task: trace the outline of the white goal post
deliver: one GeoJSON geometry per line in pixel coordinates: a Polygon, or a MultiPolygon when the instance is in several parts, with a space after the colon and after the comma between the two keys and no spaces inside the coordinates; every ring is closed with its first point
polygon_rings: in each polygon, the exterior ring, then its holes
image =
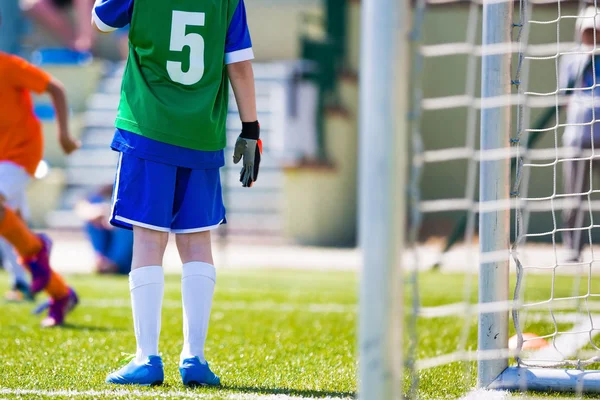
{"type": "Polygon", "coordinates": [[[406,84],[396,70],[399,65],[400,55],[405,55],[405,39],[401,38],[405,16],[401,15],[406,0],[366,0],[362,3],[361,26],[361,39],[359,141],[359,240],[363,251],[360,290],[359,356],[360,360],[358,382],[359,398],[365,400],[393,400],[402,398],[402,278],[399,263],[400,247],[403,242],[403,202],[402,190],[405,184],[402,171],[406,171],[405,141],[406,137],[403,115],[398,116],[395,108],[399,103],[397,85],[406,84]]]}
{"type": "MultiPolygon", "coordinates": [[[[479,230],[480,241],[479,302],[482,307],[487,303],[506,304],[511,306],[496,312],[480,312],[478,328],[478,386],[482,388],[517,391],[547,391],[585,393],[600,393],[600,370],[584,370],[585,363],[562,360],[551,361],[534,359],[522,362],[519,353],[525,341],[518,325],[519,312],[523,305],[519,300],[517,287],[514,300],[509,292],[509,277],[510,273],[509,250],[513,251],[518,275],[524,271],[515,246],[510,246],[510,218],[511,208],[518,209],[515,224],[519,225],[519,209],[526,209],[528,205],[519,191],[513,192],[515,200],[510,207],[510,182],[511,138],[511,107],[515,102],[500,99],[510,99],[512,78],[510,65],[515,53],[522,58],[517,63],[527,59],[523,52],[523,43],[512,43],[511,32],[514,27],[513,1],[483,0],[481,89],[480,164],[479,230]],[[512,312],[518,337],[517,354],[509,352],[509,308],[512,312]],[[509,366],[509,359],[516,356],[517,366],[509,366]],[[561,364],[565,366],[576,365],[580,368],[560,368],[561,364]],[[486,99],[497,99],[486,105],[486,99]],[[520,50],[510,49],[518,45],[520,50]]],[[[531,21],[524,18],[528,10],[526,1],[521,1],[520,29],[527,30],[531,21]]],[[[515,243],[528,236],[527,227],[517,226],[515,243]]],[[[528,130],[519,120],[516,125],[517,130],[528,130]]],[[[593,337],[594,323],[590,320],[590,343],[593,337]]],[[[524,97],[515,99],[522,106],[525,101],[524,97]]],[[[561,17],[560,6],[558,2],[558,21],[561,17]]],[[[512,142],[518,148],[521,143],[517,140],[512,142]]],[[[522,156],[517,152],[517,165],[522,156]]],[[[562,161],[561,157],[557,151],[557,161],[562,161]]],[[[564,90],[557,84],[557,91],[564,90]]],[[[525,86],[520,80],[517,85],[525,86]]],[[[516,94],[523,96],[523,90],[516,94]]],[[[557,51],[556,58],[562,53],[557,51]]]]}
{"type": "MultiPolygon", "coordinates": [[[[510,108],[506,103],[494,104],[493,100],[509,96],[511,91],[510,82],[510,50],[513,1],[490,2],[483,3],[482,34],[481,95],[482,101],[480,123],[480,148],[482,153],[495,155],[480,160],[480,207],[479,232],[480,238],[479,303],[483,304],[488,303],[507,302],[509,294],[509,254],[510,210],[507,206],[510,192],[510,159],[509,155],[510,121],[510,108]]],[[[508,324],[508,309],[491,313],[479,313],[478,349],[481,354],[508,348],[509,331],[508,324]]],[[[508,360],[504,357],[500,358],[481,359],[478,364],[478,381],[480,386],[488,386],[508,365],[508,360]]]]}
{"type": "Polygon", "coordinates": [[[363,0],[361,14],[362,28],[360,78],[360,242],[363,253],[360,299],[359,356],[359,398],[375,400],[397,399],[411,381],[406,397],[419,397],[418,377],[423,370],[464,362],[468,385],[489,389],[600,393],[600,372],[594,369],[600,362],[600,344],[593,339],[600,330],[600,288],[592,285],[593,274],[600,274],[600,258],[594,258],[594,236],[599,241],[600,224],[594,224],[593,211],[599,210],[592,196],[600,191],[591,185],[592,162],[600,157],[593,150],[576,152],[559,143],[569,126],[560,110],[570,92],[590,90],[561,83],[560,63],[565,56],[595,54],[572,46],[578,44],[571,37],[579,12],[587,5],[548,0],[415,0],[411,12],[401,13],[409,2],[388,0],[363,0]],[[478,275],[478,299],[474,304],[466,284],[463,300],[429,307],[402,303],[402,283],[407,273],[416,276],[431,266],[445,268],[450,263],[466,276],[478,275]],[[451,345],[428,352],[421,347],[422,359],[416,359],[419,331],[414,329],[423,318],[446,318],[448,324],[463,323],[451,345]],[[442,224],[425,216],[438,213],[464,214],[464,240],[455,254],[446,253],[452,243],[432,257],[434,245],[420,240],[440,234],[442,224]],[[561,193],[561,172],[570,163],[589,162],[590,189],[561,193]],[[563,261],[559,242],[565,231],[576,231],[589,237],[589,250],[580,260],[563,261]],[[585,211],[590,224],[564,228],[560,221],[560,211],[575,209],[585,211]],[[536,126],[528,118],[552,107],[556,115],[548,126],[536,126]],[[526,279],[546,284],[547,298],[528,297],[526,279]],[[548,347],[542,351],[529,352],[524,350],[534,339],[525,334],[530,327],[548,347]],[[563,274],[574,279],[572,294],[554,287],[563,274]],[[409,184],[398,168],[407,152],[412,162],[409,184]],[[395,58],[412,46],[410,80],[407,66],[395,58]],[[403,233],[406,199],[410,201],[411,230],[403,233]],[[411,92],[408,107],[394,101],[394,93],[411,92]],[[399,14],[412,16],[411,35],[407,35],[399,14]],[[529,148],[529,137],[543,133],[540,148],[529,148]],[[401,243],[407,243],[409,257],[396,255],[401,243]],[[471,336],[471,321],[477,320],[477,344],[471,336]],[[547,214],[545,223],[530,224],[543,211],[547,214]],[[531,63],[550,63],[531,73],[531,63]],[[431,6],[448,8],[428,15],[431,6]],[[413,317],[404,328],[400,329],[406,314],[413,317]],[[404,92],[391,82],[404,81],[404,92]],[[445,33],[446,24],[454,23],[453,32],[445,33]],[[548,187],[548,194],[540,194],[542,183],[548,187]],[[412,153],[401,147],[413,142],[412,153]],[[405,124],[410,125],[410,138],[405,136],[405,124]],[[551,30],[531,33],[532,27],[551,30]],[[477,379],[470,372],[476,362],[477,379]],[[535,14],[533,6],[541,6],[542,12],[535,14]],[[455,40],[461,28],[465,38],[455,40]],[[510,345],[510,336],[516,337],[516,346],[510,345]],[[464,57],[448,62],[443,57],[464,57]],[[471,245],[479,235],[478,249],[471,245]],[[460,168],[442,163],[462,163],[460,168]],[[464,73],[464,86],[457,74],[464,73]],[[430,34],[423,26],[435,27],[430,34]],[[584,292],[580,283],[588,279],[584,292]]]}

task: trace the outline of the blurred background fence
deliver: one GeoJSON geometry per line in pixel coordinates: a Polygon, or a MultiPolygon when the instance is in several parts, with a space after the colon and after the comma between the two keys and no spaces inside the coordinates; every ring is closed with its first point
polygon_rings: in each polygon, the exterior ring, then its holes
{"type": "MultiPolygon", "coordinates": [[[[229,163],[223,171],[229,224],[220,233],[225,236],[261,237],[278,241],[321,246],[352,246],[356,245],[357,213],[357,131],[360,0],[252,0],[246,4],[255,53],[259,116],[265,137],[265,158],[259,181],[253,190],[243,190],[237,183],[237,168],[229,163]]],[[[1,0],[0,5],[3,20],[0,30],[0,50],[23,55],[59,78],[67,87],[72,114],[72,131],[83,140],[84,149],[67,159],[60,154],[55,138],[54,120],[45,97],[36,98],[36,110],[45,125],[47,170],[40,168],[41,179],[30,187],[31,224],[38,228],[78,229],[82,223],[73,211],[76,203],[89,192],[113,180],[116,157],[109,149],[123,65],[120,59],[118,36],[104,35],[98,38],[90,56],[56,50],[59,45],[49,34],[27,20],[19,10],[18,0],[1,0]]],[[[468,80],[479,81],[465,74],[469,51],[453,52],[425,59],[423,97],[432,99],[430,111],[425,107],[422,127],[425,147],[429,150],[464,147],[468,103],[462,108],[436,109],[435,98],[454,95],[460,103],[468,80]],[[435,110],[435,118],[428,118],[428,113],[435,110]]],[[[430,7],[424,21],[424,45],[466,42],[464,25],[468,23],[469,3],[441,3],[430,7]]],[[[424,170],[422,192],[423,200],[464,197],[467,159],[438,162],[424,170]]],[[[422,232],[425,237],[448,234],[462,213],[457,211],[427,215],[422,232]]],[[[555,66],[541,61],[529,78],[532,85],[541,88],[555,83],[555,66]]],[[[553,26],[538,26],[530,32],[530,44],[555,42],[557,33],[553,26]]],[[[228,128],[229,144],[237,134],[240,127],[232,100],[228,128]]],[[[531,179],[531,193],[536,194],[549,190],[545,183],[553,180],[540,175],[531,179]]],[[[537,5],[533,10],[540,19],[551,19],[557,11],[557,6],[537,5]]],[[[571,42],[574,20],[564,20],[560,32],[560,42],[571,42]]],[[[552,219],[532,216],[531,224],[543,231],[552,219]]],[[[577,3],[566,2],[562,7],[576,14],[577,3]]],[[[548,136],[538,147],[553,147],[548,136]]]]}

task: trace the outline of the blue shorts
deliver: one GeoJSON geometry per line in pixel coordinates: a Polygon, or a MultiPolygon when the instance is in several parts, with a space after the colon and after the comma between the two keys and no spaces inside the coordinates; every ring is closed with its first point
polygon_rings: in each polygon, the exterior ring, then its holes
{"type": "Polygon", "coordinates": [[[121,153],[118,165],[112,202],[111,225],[132,230],[133,225],[158,231],[178,233],[192,233],[215,229],[221,224],[226,223],[219,169],[192,169],[165,164],[138,158],[132,155],[121,153]]]}

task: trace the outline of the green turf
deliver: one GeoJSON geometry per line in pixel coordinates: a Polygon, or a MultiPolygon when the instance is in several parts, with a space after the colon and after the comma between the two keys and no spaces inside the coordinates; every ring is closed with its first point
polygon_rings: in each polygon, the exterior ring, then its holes
{"type": "MultiPolygon", "coordinates": [[[[231,394],[286,394],[297,397],[351,398],[356,390],[356,310],[358,282],[355,274],[350,272],[239,270],[222,270],[219,275],[206,352],[212,367],[222,377],[223,387],[219,389],[198,389],[194,392],[184,389],[180,382],[177,365],[182,340],[179,277],[167,275],[160,347],[166,368],[165,385],[157,388],[136,390],[169,396],[174,392],[199,393],[214,399],[231,398],[231,394]]],[[[70,276],[69,281],[78,291],[82,300],[81,306],[70,316],[67,327],[42,331],[38,326],[39,319],[30,315],[31,304],[3,304],[0,313],[0,389],[103,391],[114,389],[104,383],[105,375],[118,366],[123,354],[135,351],[126,277],[70,276]]],[[[475,316],[454,316],[417,321],[418,338],[417,359],[429,358],[460,350],[462,333],[466,332],[465,350],[476,349],[477,326],[475,316]]],[[[419,372],[419,397],[423,399],[456,399],[475,385],[475,363],[459,362],[419,372]]],[[[421,304],[428,307],[463,301],[465,276],[460,274],[423,273],[420,277],[421,304]]],[[[549,298],[550,292],[547,277],[527,279],[527,301],[537,301],[549,298]]],[[[568,329],[568,325],[542,320],[525,324],[527,330],[542,333],[568,329]]],[[[573,278],[556,279],[555,296],[570,296],[573,292],[573,278]]],[[[0,274],[0,293],[7,288],[6,274],[0,274]]],[[[0,398],[18,398],[15,393],[0,392],[0,398]]],[[[477,289],[474,283],[469,297],[475,302],[477,289]]],[[[410,294],[407,289],[406,300],[409,305],[410,294]]],[[[24,394],[22,398],[41,397],[24,394]]],[[[132,392],[131,399],[140,396],[132,392]]]]}

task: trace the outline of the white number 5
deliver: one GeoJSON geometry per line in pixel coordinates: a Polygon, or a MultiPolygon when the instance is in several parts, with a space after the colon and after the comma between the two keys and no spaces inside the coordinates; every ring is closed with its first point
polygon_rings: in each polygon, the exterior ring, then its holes
{"type": "Polygon", "coordinates": [[[170,51],[182,51],[186,45],[189,47],[190,57],[188,71],[184,72],[182,63],[177,61],[167,61],[167,71],[172,81],[187,85],[192,85],[200,81],[204,73],[204,54],[205,46],[203,37],[196,33],[186,33],[187,26],[204,26],[205,22],[205,13],[199,12],[195,12],[173,11],[170,44],[170,51]]]}

